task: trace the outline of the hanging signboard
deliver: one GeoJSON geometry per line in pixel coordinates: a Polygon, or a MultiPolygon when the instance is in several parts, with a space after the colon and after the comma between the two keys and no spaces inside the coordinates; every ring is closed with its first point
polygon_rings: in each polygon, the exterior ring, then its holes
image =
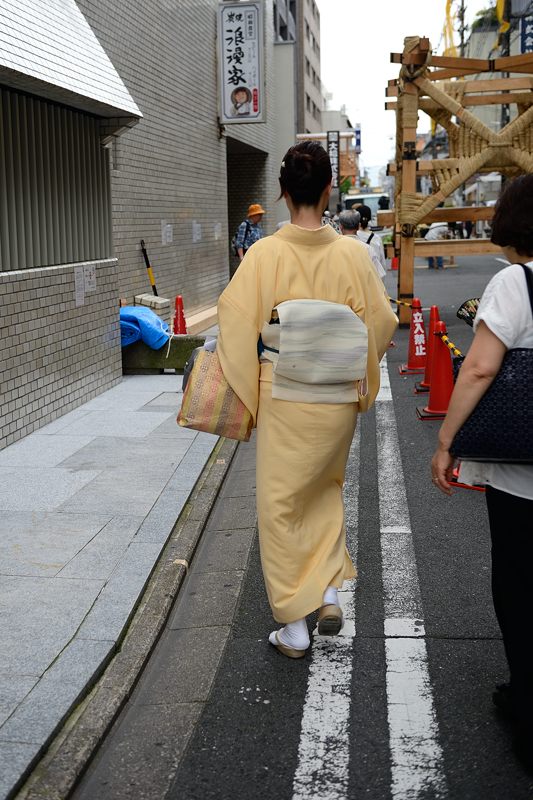
{"type": "Polygon", "coordinates": [[[354,129],[355,135],[355,150],[356,154],[360,154],[361,152],[361,128],[359,124],[356,124],[354,129]]]}
{"type": "Polygon", "coordinates": [[[339,185],[339,131],[327,131],[327,152],[330,159],[332,171],[332,188],[337,189],[339,185]]]}
{"type": "Polygon", "coordinates": [[[218,41],[220,120],[224,124],[232,123],[265,122],[265,112],[263,20],[263,0],[257,0],[253,2],[220,2],[218,13],[218,41]]]}
{"type": "Polygon", "coordinates": [[[521,19],[521,54],[533,52],[533,16],[526,16],[521,19]]]}

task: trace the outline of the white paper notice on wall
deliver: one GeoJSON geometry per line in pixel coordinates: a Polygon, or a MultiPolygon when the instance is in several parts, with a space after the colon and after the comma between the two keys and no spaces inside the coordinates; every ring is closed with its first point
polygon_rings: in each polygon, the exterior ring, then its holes
{"type": "Polygon", "coordinates": [[[84,281],[85,293],[91,293],[96,291],[96,264],[88,264],[83,266],[84,276],[84,281]]]}
{"type": "Polygon", "coordinates": [[[83,306],[85,302],[85,287],[84,266],[75,266],[74,269],[75,293],[75,303],[76,307],[83,306]]]}
{"type": "Polygon", "coordinates": [[[192,222],[192,239],[193,243],[198,243],[202,241],[202,228],[201,224],[194,220],[192,222]]]}
{"type": "Polygon", "coordinates": [[[220,240],[222,236],[222,223],[218,222],[214,224],[214,237],[216,241],[220,240]]]}
{"type": "Polygon", "coordinates": [[[165,220],[161,220],[161,239],[162,245],[167,245],[173,243],[173,225],[165,220]]]}

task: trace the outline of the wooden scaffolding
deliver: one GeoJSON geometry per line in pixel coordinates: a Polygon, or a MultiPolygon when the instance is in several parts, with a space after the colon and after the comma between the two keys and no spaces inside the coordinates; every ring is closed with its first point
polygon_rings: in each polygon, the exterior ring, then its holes
{"type": "MultiPolygon", "coordinates": [[[[433,56],[428,38],[410,37],[405,39],[403,53],[391,53],[392,62],[401,64],[399,78],[388,82],[387,96],[395,99],[386,103],[386,108],[396,110],[396,159],[389,167],[389,174],[395,175],[395,206],[393,210],[378,213],[379,225],[394,225],[393,245],[387,251],[399,259],[398,299],[409,302],[414,296],[414,256],[483,254],[500,250],[486,238],[428,241],[416,238],[418,225],[436,222],[450,222],[491,220],[494,208],[482,206],[443,208],[438,207],[469,178],[479,173],[498,172],[509,177],[533,172],[533,54],[487,59],[433,56]],[[416,133],[419,110],[423,110],[448,133],[449,157],[444,159],[417,160],[416,133]],[[478,105],[515,105],[518,113],[498,132],[493,131],[468,109],[478,105]],[[430,195],[417,193],[417,177],[423,174],[430,176],[433,190],[430,195]],[[513,77],[467,80],[466,76],[495,72],[514,73],[513,77]]],[[[400,306],[400,324],[408,324],[409,308],[400,306]]]]}

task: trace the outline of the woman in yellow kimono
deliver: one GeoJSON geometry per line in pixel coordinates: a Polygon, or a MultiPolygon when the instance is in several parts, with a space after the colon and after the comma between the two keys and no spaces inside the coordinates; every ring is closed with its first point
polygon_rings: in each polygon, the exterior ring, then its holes
{"type": "MultiPolygon", "coordinates": [[[[320,226],[323,209],[327,206],[331,187],[331,166],[326,151],[316,142],[306,141],[293,146],[286,154],[280,170],[281,193],[288,206],[292,220],[273,235],[260,240],[251,247],[218,303],[219,335],[217,350],[225,377],[252,414],[257,425],[257,506],[261,562],[273,618],[284,626],[270,635],[269,640],[281,653],[294,658],[304,656],[310,640],[305,616],[319,608],[319,633],[333,635],[341,629],[342,619],[336,589],[356,574],[346,548],[342,491],[346,465],[358,411],[370,408],[379,389],[379,363],[398,323],[363,243],[337,234],[331,226],[320,226]],[[273,398],[277,370],[267,358],[258,358],[258,337],[272,319],[273,311],[281,302],[297,300],[316,300],[350,309],[363,321],[369,335],[366,369],[367,394],[358,394],[353,383],[348,396],[336,382],[318,388],[327,396],[319,403],[310,385],[310,403],[273,398]]],[[[312,360],[313,352],[303,354],[312,360]]]]}

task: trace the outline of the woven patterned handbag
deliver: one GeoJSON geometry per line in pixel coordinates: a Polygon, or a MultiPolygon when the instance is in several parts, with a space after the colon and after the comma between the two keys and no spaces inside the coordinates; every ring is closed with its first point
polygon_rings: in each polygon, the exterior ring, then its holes
{"type": "MultiPolygon", "coordinates": [[[[469,417],[454,438],[450,451],[453,456],[471,461],[514,463],[533,463],[533,348],[515,348],[507,351],[498,374],[469,417]]],[[[522,265],[525,273],[532,311],[533,314],[533,275],[530,269],[522,265]]]]}
{"type": "Polygon", "coordinates": [[[188,428],[242,441],[249,441],[253,424],[252,416],[246,407],[231,388],[224,377],[217,353],[199,349],[184,391],[181,408],[177,418],[178,425],[188,428]]]}

